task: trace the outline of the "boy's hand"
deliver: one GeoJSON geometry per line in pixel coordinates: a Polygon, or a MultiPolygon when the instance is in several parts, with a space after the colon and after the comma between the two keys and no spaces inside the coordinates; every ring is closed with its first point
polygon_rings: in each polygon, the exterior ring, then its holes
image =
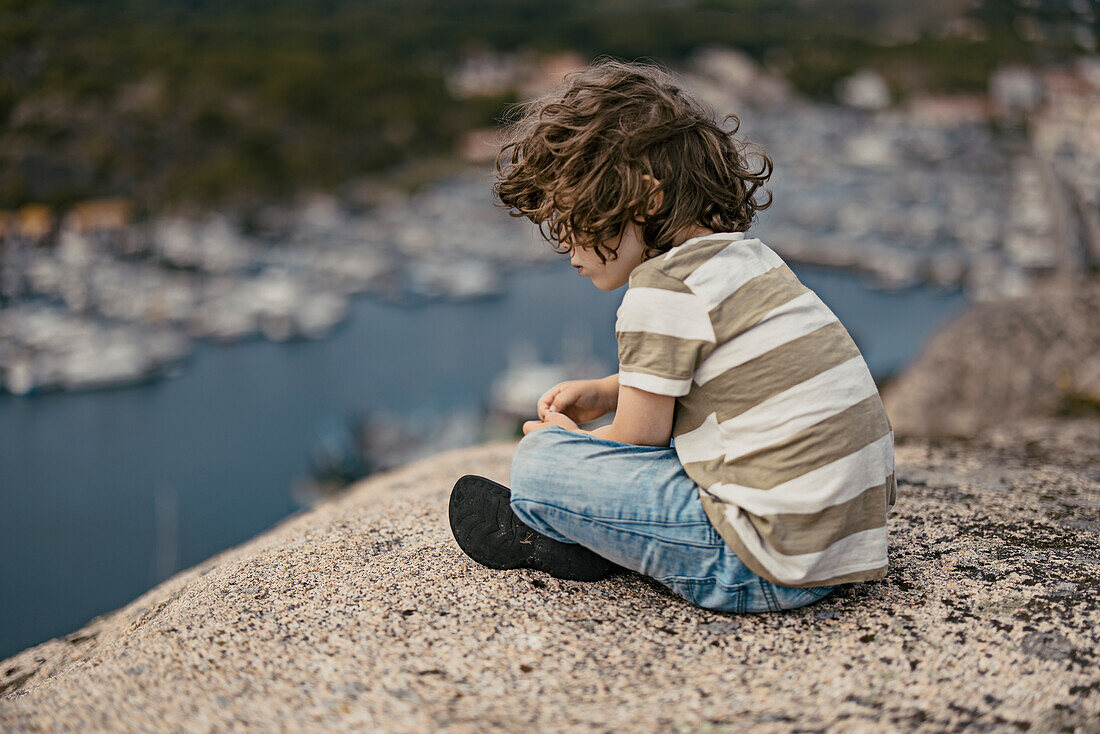
{"type": "Polygon", "coordinates": [[[525,435],[534,431],[556,425],[571,431],[580,431],[578,425],[572,420],[566,416],[555,411],[547,412],[545,420],[540,421],[536,420],[526,421],[523,425],[523,431],[525,435]]]}
{"type": "Polygon", "coordinates": [[[540,397],[537,404],[537,412],[540,419],[545,422],[554,413],[562,414],[575,424],[596,420],[614,408],[608,405],[602,380],[572,380],[560,383],[549,390],[540,397]]]}

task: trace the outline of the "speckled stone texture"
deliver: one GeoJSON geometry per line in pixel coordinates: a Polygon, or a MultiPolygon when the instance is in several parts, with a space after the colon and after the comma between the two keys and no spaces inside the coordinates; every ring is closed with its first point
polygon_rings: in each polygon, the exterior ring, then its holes
{"type": "Polygon", "coordinates": [[[672,731],[909,730],[1100,731],[1100,467],[1100,420],[1017,424],[969,441],[903,443],[898,447],[899,500],[891,519],[891,569],[884,581],[846,587],[819,604],[789,613],[734,617],[696,608],[632,573],[593,583],[563,582],[534,571],[492,571],[467,560],[453,541],[444,517],[448,490],[462,473],[480,473],[506,484],[514,442],[448,452],[362,483],[349,493],[175,577],[70,636],[39,645],[0,663],[0,728],[4,731],[183,731],[357,729],[368,731],[672,731]]]}
{"type": "Polygon", "coordinates": [[[917,361],[884,387],[883,398],[896,435],[932,437],[949,435],[966,437],[1001,424],[1035,416],[1087,410],[1095,413],[1100,403],[1100,276],[1095,276],[1089,279],[1054,278],[1036,285],[1028,295],[1014,299],[973,305],[934,336],[926,345],[917,361]]]}

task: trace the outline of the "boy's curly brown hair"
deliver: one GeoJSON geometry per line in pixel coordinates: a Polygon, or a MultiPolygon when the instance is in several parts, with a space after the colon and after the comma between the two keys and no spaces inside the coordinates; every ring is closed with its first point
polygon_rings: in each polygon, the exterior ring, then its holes
{"type": "Polygon", "coordinates": [[[588,67],[566,75],[561,86],[546,96],[513,106],[521,115],[508,127],[495,163],[496,179],[492,193],[513,217],[526,216],[539,226],[540,234],[559,252],[569,252],[574,245],[595,247],[602,262],[607,262],[600,245],[615,257],[614,243],[630,220],[641,227],[646,260],[671,249],[675,233],[700,225],[716,232],[747,231],[756,212],[772,204],[771,193],[763,204],[754,200],[756,192],[772,174],[772,159],[763,151],[760,171],[749,170],[744,152],[745,144],[733,137],[741,123],[736,114],[725,115],[721,124],[733,117],[734,128],[727,132],[714,121],[712,113],[678,87],[669,71],[653,63],[624,62],[603,56],[588,67]],[[645,174],[657,180],[659,187],[642,178],[645,174]],[[655,199],[658,190],[664,191],[659,207],[655,199]]]}

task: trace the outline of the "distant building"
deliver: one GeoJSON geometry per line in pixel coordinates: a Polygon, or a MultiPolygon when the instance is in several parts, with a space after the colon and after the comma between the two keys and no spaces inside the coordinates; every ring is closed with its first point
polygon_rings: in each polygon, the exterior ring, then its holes
{"type": "Polygon", "coordinates": [[[888,85],[883,77],[873,70],[863,69],[840,81],[837,86],[837,97],[841,103],[851,107],[868,110],[876,110],[888,107],[892,101],[888,85]]]}
{"type": "Polygon", "coordinates": [[[786,80],[765,70],[746,54],[736,49],[724,47],[707,47],[695,53],[692,62],[695,73],[693,92],[716,109],[725,109],[738,106],[744,102],[765,107],[782,104],[790,100],[791,94],[790,85],[786,80]]]}
{"type": "Polygon", "coordinates": [[[494,161],[501,142],[500,130],[493,128],[479,128],[467,132],[462,136],[458,150],[460,157],[467,162],[475,164],[486,164],[494,161]]]}
{"type": "Polygon", "coordinates": [[[1024,115],[1037,107],[1042,100],[1042,86],[1036,72],[1030,68],[1019,66],[1008,66],[996,69],[990,77],[989,92],[996,110],[1001,116],[1012,117],[1024,115]]]}
{"type": "Polygon", "coordinates": [[[18,220],[17,224],[18,234],[30,240],[36,241],[45,238],[53,230],[54,218],[51,208],[45,205],[37,204],[27,204],[18,211],[18,220]]]}
{"type": "Polygon", "coordinates": [[[961,123],[979,123],[987,121],[993,114],[994,110],[992,100],[986,95],[936,94],[925,94],[912,96],[906,105],[910,118],[916,122],[929,125],[949,127],[961,123]]]}
{"type": "Polygon", "coordinates": [[[746,54],[736,49],[719,47],[708,47],[697,52],[693,58],[693,63],[699,72],[709,76],[716,80],[734,87],[738,90],[744,90],[752,85],[759,73],[758,65],[746,54]]]}
{"type": "Polygon", "coordinates": [[[549,92],[563,81],[565,74],[584,67],[586,63],[585,59],[577,53],[572,51],[565,51],[539,59],[530,69],[528,73],[521,83],[518,90],[523,97],[532,98],[541,96],[549,92]]]}
{"type": "Polygon", "coordinates": [[[1039,75],[1043,92],[1043,103],[1028,117],[1033,151],[1043,160],[1050,162],[1050,171],[1060,182],[1052,190],[1064,211],[1076,213],[1076,222],[1067,215],[1059,218],[1066,241],[1066,252],[1077,253],[1079,262],[1100,264],[1100,188],[1097,184],[1096,170],[1100,170],[1100,60],[1088,59],[1080,62],[1071,70],[1064,69],[1046,70],[1039,75]]]}
{"type": "Polygon", "coordinates": [[[515,56],[485,51],[469,55],[452,71],[447,75],[446,82],[448,89],[453,96],[460,99],[484,96],[495,96],[507,94],[515,89],[518,77],[524,65],[520,59],[515,56]]]}
{"type": "Polygon", "coordinates": [[[74,206],[66,213],[61,225],[63,229],[80,234],[105,233],[121,232],[132,222],[132,205],[129,200],[122,198],[105,198],[83,201],[74,206]]]}
{"type": "Polygon", "coordinates": [[[504,54],[488,51],[482,51],[468,56],[447,75],[446,83],[451,94],[457,98],[517,94],[524,98],[534,98],[547,93],[562,82],[565,74],[586,65],[584,58],[572,51],[565,51],[545,56],[537,56],[531,53],[504,54]]]}
{"type": "Polygon", "coordinates": [[[1100,55],[1079,57],[1076,61],[1075,68],[1080,77],[1085,80],[1095,89],[1100,90],[1100,55]]]}

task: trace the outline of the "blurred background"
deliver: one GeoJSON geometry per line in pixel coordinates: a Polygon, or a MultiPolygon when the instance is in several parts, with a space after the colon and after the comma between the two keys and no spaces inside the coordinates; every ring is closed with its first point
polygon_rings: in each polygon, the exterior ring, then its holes
{"type": "Polygon", "coordinates": [[[741,135],[773,156],[773,203],[751,232],[781,253],[848,326],[882,385],[912,363],[929,337],[969,305],[1022,297],[1054,278],[1079,278],[1100,263],[1100,78],[1096,5],[1088,0],[721,0],[634,1],[283,0],[0,0],[0,658],[78,627],[176,573],[377,471],[441,450],[519,436],[539,394],[561,380],[615,372],[614,318],[623,292],[600,293],[522,221],[491,205],[491,163],[507,105],[548,91],[565,73],[602,55],[662,62],[718,114],[737,113],[741,135]]]}

